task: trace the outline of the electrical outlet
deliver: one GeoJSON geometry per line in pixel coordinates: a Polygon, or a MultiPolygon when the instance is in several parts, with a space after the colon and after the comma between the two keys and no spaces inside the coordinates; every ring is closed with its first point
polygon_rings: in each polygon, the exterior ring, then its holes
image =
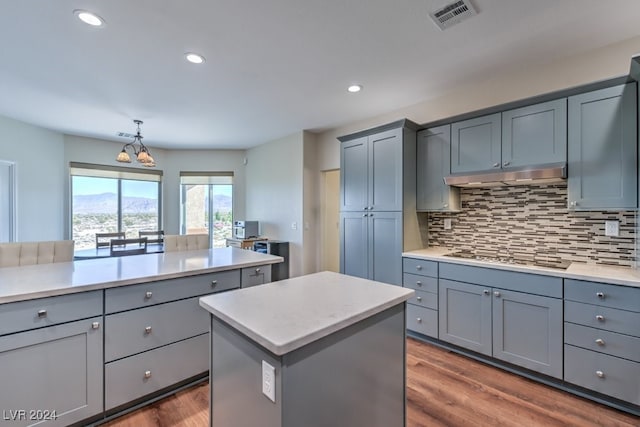
{"type": "Polygon", "coordinates": [[[619,237],[619,221],[605,221],[605,236],[619,237]]]}
{"type": "Polygon", "coordinates": [[[444,229],[446,230],[450,230],[452,227],[451,218],[445,218],[444,221],[444,229]]]}
{"type": "Polygon", "coordinates": [[[291,229],[293,230],[297,230],[297,224],[296,222],[292,222],[291,225],[291,229]]]}
{"type": "Polygon", "coordinates": [[[267,397],[273,402],[275,403],[275,368],[265,361],[263,359],[262,364],[262,393],[267,397]]]}

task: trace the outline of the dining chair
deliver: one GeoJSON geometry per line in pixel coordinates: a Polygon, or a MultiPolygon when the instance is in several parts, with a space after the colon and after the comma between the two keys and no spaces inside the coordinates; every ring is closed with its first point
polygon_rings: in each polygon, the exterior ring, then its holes
{"type": "Polygon", "coordinates": [[[208,234],[191,234],[187,235],[164,235],[164,248],[165,252],[186,251],[208,249],[210,248],[210,240],[208,234]]]}
{"type": "Polygon", "coordinates": [[[157,230],[153,231],[140,231],[138,232],[139,236],[139,238],[146,237],[148,238],[148,243],[156,243],[160,244],[163,243],[164,239],[164,231],[162,230],[157,230]]]}
{"type": "Polygon", "coordinates": [[[105,247],[110,247],[110,240],[114,238],[117,239],[125,239],[125,232],[112,232],[108,233],[95,233],[96,241],[96,248],[105,247]]]}
{"type": "Polygon", "coordinates": [[[112,257],[133,255],[146,254],[147,252],[147,237],[141,237],[143,238],[120,239],[112,239],[110,242],[110,256],[112,257]],[[130,245],[128,249],[126,246],[130,245]]]}
{"type": "Polygon", "coordinates": [[[43,264],[72,261],[74,254],[74,240],[65,240],[63,241],[18,242],[0,244],[0,268],[26,265],[43,264]]]}

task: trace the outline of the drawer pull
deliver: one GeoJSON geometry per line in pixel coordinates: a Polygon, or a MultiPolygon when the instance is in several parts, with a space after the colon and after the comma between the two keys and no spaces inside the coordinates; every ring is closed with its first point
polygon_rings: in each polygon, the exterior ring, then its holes
{"type": "Polygon", "coordinates": [[[605,298],[605,294],[602,292],[597,292],[596,295],[598,298],[603,299],[605,298]]]}
{"type": "Polygon", "coordinates": [[[422,286],[422,282],[420,281],[416,281],[416,285],[420,287],[422,286]]]}
{"type": "Polygon", "coordinates": [[[416,298],[418,302],[421,302],[422,301],[422,297],[419,296],[416,298]]]}
{"type": "Polygon", "coordinates": [[[217,285],[217,280],[212,280],[211,282],[211,286],[213,287],[217,285]]]}
{"type": "Polygon", "coordinates": [[[46,309],[42,309],[38,311],[37,314],[39,318],[43,318],[47,317],[47,311],[46,309]]]}
{"type": "Polygon", "coordinates": [[[600,378],[604,378],[605,376],[604,372],[599,370],[597,371],[596,372],[596,376],[600,378]]]}
{"type": "Polygon", "coordinates": [[[100,325],[100,322],[93,322],[92,325],[92,329],[99,329],[100,325]]]}
{"type": "Polygon", "coordinates": [[[603,346],[605,345],[605,341],[603,339],[599,338],[595,340],[595,343],[599,345],[599,346],[603,346]]]}
{"type": "Polygon", "coordinates": [[[489,295],[490,293],[490,291],[485,289],[484,291],[483,289],[483,294],[485,295],[489,295]]]}
{"type": "Polygon", "coordinates": [[[499,298],[501,295],[502,294],[498,291],[494,291],[494,296],[499,298]]]}
{"type": "Polygon", "coordinates": [[[422,321],[423,320],[419,317],[417,318],[416,319],[417,323],[421,323],[422,321]]]}
{"type": "Polygon", "coordinates": [[[418,270],[422,270],[422,266],[421,265],[417,265],[416,268],[418,270]]]}
{"type": "Polygon", "coordinates": [[[255,270],[256,274],[260,273],[261,269],[260,268],[256,268],[255,270]]]}
{"type": "Polygon", "coordinates": [[[152,331],[152,327],[150,326],[146,326],[144,330],[145,334],[150,334],[152,331]]]}
{"type": "Polygon", "coordinates": [[[597,315],[595,316],[596,320],[597,320],[601,322],[603,322],[605,319],[603,315],[597,315]]]}
{"type": "Polygon", "coordinates": [[[146,291],[148,292],[145,292],[145,299],[150,299],[153,295],[154,294],[150,291],[146,291]]]}
{"type": "Polygon", "coordinates": [[[151,377],[151,372],[152,371],[149,370],[145,371],[144,376],[145,379],[147,379],[151,377]]]}

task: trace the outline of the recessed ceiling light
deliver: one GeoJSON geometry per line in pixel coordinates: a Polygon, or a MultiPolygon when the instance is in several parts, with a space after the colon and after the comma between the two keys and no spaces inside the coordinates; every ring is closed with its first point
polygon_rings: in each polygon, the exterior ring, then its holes
{"type": "Polygon", "coordinates": [[[362,90],[362,86],[360,85],[350,85],[347,90],[352,93],[356,93],[362,90]]]}
{"type": "Polygon", "coordinates": [[[196,64],[200,64],[204,62],[205,58],[201,55],[195,53],[189,52],[185,54],[186,60],[192,63],[196,64]]]}
{"type": "Polygon", "coordinates": [[[74,10],[74,14],[82,21],[89,25],[96,27],[100,27],[104,25],[104,20],[96,14],[87,11],[81,10],[74,10]]]}

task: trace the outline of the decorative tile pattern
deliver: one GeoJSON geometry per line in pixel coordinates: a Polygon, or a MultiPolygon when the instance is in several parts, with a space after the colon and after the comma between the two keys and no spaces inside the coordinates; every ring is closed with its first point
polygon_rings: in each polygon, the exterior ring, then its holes
{"type": "Polygon", "coordinates": [[[637,213],[632,211],[614,212],[572,212],[567,209],[567,184],[555,184],[484,188],[461,188],[462,213],[420,213],[419,220],[424,246],[440,246],[475,251],[491,256],[511,257],[525,261],[542,260],[554,262],[560,260],[635,267],[636,263],[636,235],[637,213]],[[619,220],[619,237],[605,236],[605,220],[619,220]],[[444,230],[444,218],[452,218],[452,229],[444,230]]]}

